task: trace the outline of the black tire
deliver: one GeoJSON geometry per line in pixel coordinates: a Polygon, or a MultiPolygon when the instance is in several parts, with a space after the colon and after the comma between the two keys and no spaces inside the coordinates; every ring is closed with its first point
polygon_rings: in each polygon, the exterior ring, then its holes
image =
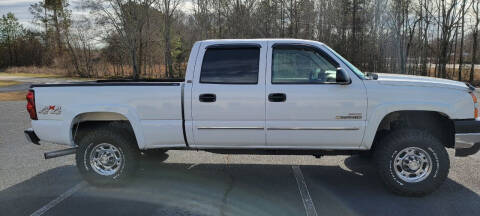
{"type": "Polygon", "coordinates": [[[371,160],[373,157],[373,152],[369,150],[365,150],[367,151],[362,151],[357,155],[362,159],[367,160],[371,160]]]}
{"type": "Polygon", "coordinates": [[[116,127],[112,125],[106,126],[99,126],[89,129],[83,136],[79,138],[78,147],[76,154],[76,159],[77,167],[83,178],[92,185],[101,186],[112,185],[118,185],[126,183],[135,173],[137,166],[140,153],[136,146],[136,142],[132,133],[123,128],[116,127]],[[102,175],[95,171],[90,162],[90,159],[92,155],[92,150],[104,143],[110,144],[116,148],[119,156],[121,154],[122,161],[115,172],[112,174],[102,175]]]}
{"type": "MultiPolygon", "coordinates": [[[[429,133],[421,130],[403,129],[402,130],[394,131],[383,138],[376,147],[374,154],[375,162],[378,173],[385,186],[394,193],[405,196],[423,196],[434,191],[444,182],[448,175],[450,166],[449,156],[443,144],[436,138],[429,133]],[[412,177],[409,175],[403,177],[396,173],[400,170],[413,171],[407,166],[395,165],[395,160],[400,161],[404,160],[398,160],[397,155],[401,158],[406,151],[411,150],[417,154],[422,153],[426,158],[430,157],[431,164],[429,169],[424,170],[431,170],[420,173],[426,173],[422,179],[417,182],[405,181],[404,178],[412,177]]],[[[407,158],[406,163],[410,162],[407,158]]],[[[412,174],[414,178],[416,174],[412,174]]],[[[416,163],[414,166],[418,167],[416,163]]],[[[419,168],[422,169],[423,165],[419,168]]]]}
{"type": "Polygon", "coordinates": [[[390,131],[386,130],[381,130],[377,131],[374,141],[374,142],[371,149],[366,151],[362,151],[359,153],[359,157],[363,159],[369,160],[373,159],[375,150],[375,148],[382,139],[389,134],[390,131]]]}

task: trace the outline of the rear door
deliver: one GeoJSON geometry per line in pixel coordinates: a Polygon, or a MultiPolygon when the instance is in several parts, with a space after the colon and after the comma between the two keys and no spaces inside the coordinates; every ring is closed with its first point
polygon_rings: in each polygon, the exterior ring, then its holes
{"type": "Polygon", "coordinates": [[[266,95],[267,99],[266,110],[267,145],[289,148],[320,148],[324,149],[355,148],[361,144],[365,127],[366,111],[367,106],[366,91],[362,81],[349,71],[352,82],[347,85],[336,84],[336,71],[339,66],[348,71],[344,65],[337,61],[318,46],[309,44],[293,44],[271,43],[268,51],[267,82],[266,95]]]}
{"type": "Polygon", "coordinates": [[[265,68],[267,47],[265,42],[255,43],[215,44],[205,42],[200,49],[193,79],[192,96],[192,113],[194,142],[193,146],[203,147],[224,148],[247,146],[265,146],[265,68]]]}

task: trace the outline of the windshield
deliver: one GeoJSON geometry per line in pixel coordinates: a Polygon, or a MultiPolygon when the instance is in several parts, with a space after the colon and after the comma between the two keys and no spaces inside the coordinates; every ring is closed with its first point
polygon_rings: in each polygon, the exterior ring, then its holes
{"type": "Polygon", "coordinates": [[[346,65],[347,65],[348,68],[355,73],[358,77],[362,79],[366,79],[365,74],[348,61],[339,54],[332,49],[326,45],[323,45],[330,51],[346,65]]]}

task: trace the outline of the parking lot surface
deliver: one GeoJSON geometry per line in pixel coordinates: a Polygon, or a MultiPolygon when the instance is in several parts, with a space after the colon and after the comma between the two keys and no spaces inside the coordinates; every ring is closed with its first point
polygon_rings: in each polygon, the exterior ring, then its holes
{"type": "Polygon", "coordinates": [[[427,197],[413,198],[396,196],[387,191],[381,184],[370,161],[356,156],[329,156],[318,159],[311,156],[264,156],[242,155],[219,155],[198,151],[169,151],[163,155],[142,157],[138,174],[131,183],[122,187],[111,188],[107,187],[99,188],[86,184],[79,175],[72,155],[48,160],[43,160],[43,152],[64,148],[57,145],[45,143],[39,146],[27,143],[23,134],[23,130],[30,127],[30,121],[24,108],[25,102],[19,102],[0,102],[0,215],[259,215],[476,215],[480,215],[480,154],[462,158],[453,157],[453,151],[449,150],[451,165],[449,178],[437,191],[427,197]]]}

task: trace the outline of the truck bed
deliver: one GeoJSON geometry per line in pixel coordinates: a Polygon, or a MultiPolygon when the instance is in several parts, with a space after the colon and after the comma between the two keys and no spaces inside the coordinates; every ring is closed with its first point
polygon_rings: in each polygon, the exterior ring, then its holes
{"type": "Polygon", "coordinates": [[[185,143],[183,132],[182,93],[182,83],[169,80],[140,80],[136,81],[126,80],[99,81],[55,84],[35,84],[31,86],[36,95],[35,99],[38,115],[38,120],[32,122],[32,126],[41,140],[62,144],[73,145],[71,131],[77,122],[93,118],[97,120],[128,120],[133,127],[140,149],[160,147],[166,145],[183,147],[185,143]]]}

